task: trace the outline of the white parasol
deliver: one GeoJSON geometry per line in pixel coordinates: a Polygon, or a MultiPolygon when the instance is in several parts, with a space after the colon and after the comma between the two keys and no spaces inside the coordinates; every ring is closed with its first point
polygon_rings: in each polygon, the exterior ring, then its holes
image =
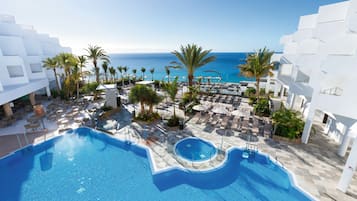
{"type": "Polygon", "coordinates": [[[201,104],[193,106],[193,108],[191,109],[198,111],[205,111],[209,108],[207,106],[201,104]]]}
{"type": "Polygon", "coordinates": [[[225,107],[220,105],[215,106],[212,110],[212,112],[216,113],[217,114],[229,114],[229,110],[225,107]]]}

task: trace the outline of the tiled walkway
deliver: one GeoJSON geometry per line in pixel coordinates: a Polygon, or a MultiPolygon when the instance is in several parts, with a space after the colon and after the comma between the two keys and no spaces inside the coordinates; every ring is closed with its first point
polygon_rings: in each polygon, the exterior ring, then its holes
{"type": "MultiPolygon", "coordinates": [[[[346,158],[342,158],[337,155],[338,145],[320,133],[311,136],[309,144],[298,144],[278,143],[270,139],[266,139],[261,137],[257,143],[259,151],[269,154],[272,158],[276,158],[286,168],[295,174],[298,184],[305,190],[320,200],[357,200],[357,177],[355,174],[347,194],[340,192],[336,188],[346,158]]],[[[137,143],[143,144],[150,147],[154,156],[154,159],[157,170],[164,169],[171,166],[184,166],[188,168],[200,169],[204,169],[219,165],[224,159],[223,155],[219,155],[216,159],[204,164],[198,165],[183,162],[176,159],[172,152],[172,145],[174,142],[168,143],[167,137],[153,141],[145,141],[128,126],[121,129],[115,136],[122,139],[129,139],[137,143]],[[129,138],[127,133],[131,133],[129,138]]],[[[225,150],[232,146],[245,147],[247,142],[240,138],[236,132],[231,136],[224,136],[222,145],[222,137],[214,130],[210,133],[203,131],[203,126],[198,125],[188,122],[184,132],[174,131],[169,131],[169,136],[175,136],[175,140],[189,136],[197,136],[212,141],[216,146],[225,150]]],[[[0,157],[18,148],[16,136],[2,136],[0,139],[0,157]]],[[[43,141],[43,133],[29,135],[29,143],[35,143],[43,141]]],[[[53,135],[57,135],[57,133],[53,133],[46,136],[53,135]]],[[[135,122],[134,125],[138,126],[135,122]]]]}

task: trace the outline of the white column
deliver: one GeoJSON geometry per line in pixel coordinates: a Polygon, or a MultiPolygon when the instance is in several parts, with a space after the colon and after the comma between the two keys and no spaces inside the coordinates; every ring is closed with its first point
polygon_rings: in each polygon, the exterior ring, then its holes
{"type": "Polygon", "coordinates": [[[274,97],[278,97],[278,94],[280,89],[280,85],[276,80],[275,82],[274,95],[274,97]]]}
{"type": "Polygon", "coordinates": [[[302,136],[302,143],[307,144],[308,142],[308,141],[310,134],[311,128],[313,123],[313,119],[315,114],[315,108],[312,104],[311,102],[310,106],[309,113],[308,113],[304,128],[302,136]]]}
{"type": "Polygon", "coordinates": [[[31,105],[36,105],[35,94],[34,92],[33,92],[29,94],[29,99],[31,103],[31,105]]]}
{"type": "Polygon", "coordinates": [[[340,156],[344,157],[348,148],[350,144],[351,137],[350,137],[352,130],[350,128],[357,122],[354,119],[344,118],[339,117],[338,119],[342,122],[344,123],[344,125],[343,138],[341,143],[339,147],[338,154],[340,156]]]}
{"type": "Polygon", "coordinates": [[[348,147],[350,143],[350,139],[349,135],[350,133],[349,128],[346,128],[344,132],[343,138],[342,142],[339,147],[338,154],[339,156],[344,157],[348,148],[348,147]]]}
{"type": "Polygon", "coordinates": [[[295,97],[296,95],[292,93],[291,96],[292,96],[291,99],[289,106],[290,106],[290,109],[293,109],[294,104],[295,100],[295,97]]]}
{"type": "Polygon", "coordinates": [[[328,118],[324,128],[324,131],[322,131],[326,134],[328,134],[330,129],[331,124],[333,120],[329,115],[328,118]]]}
{"type": "MultiPolygon", "coordinates": [[[[57,75],[58,79],[57,78],[59,89],[62,90],[61,77],[60,75],[57,75]]],[[[56,78],[55,81],[56,83],[56,78]]],[[[56,84],[56,86],[57,86],[57,85],[56,84]]]]}
{"type": "Polygon", "coordinates": [[[270,88],[270,83],[271,79],[270,76],[268,76],[266,84],[265,89],[266,94],[269,94],[270,88]]]}
{"type": "Polygon", "coordinates": [[[337,189],[341,190],[342,192],[346,192],[354,174],[357,164],[357,137],[354,141],[352,148],[346,163],[344,167],[343,171],[338,184],[337,187],[337,189]]]}
{"type": "Polygon", "coordinates": [[[50,87],[48,85],[46,88],[46,93],[49,98],[51,95],[50,87]]]}
{"type": "Polygon", "coordinates": [[[283,99],[284,93],[284,86],[282,85],[280,94],[280,98],[283,99]]]}

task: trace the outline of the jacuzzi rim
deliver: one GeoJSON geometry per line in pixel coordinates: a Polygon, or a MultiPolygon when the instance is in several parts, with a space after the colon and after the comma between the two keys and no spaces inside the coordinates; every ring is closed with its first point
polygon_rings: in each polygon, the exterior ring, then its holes
{"type": "Polygon", "coordinates": [[[208,140],[197,137],[186,137],[176,142],[173,147],[173,151],[175,155],[178,159],[183,160],[183,161],[195,164],[202,164],[207,162],[213,159],[215,159],[218,154],[219,149],[217,147],[214,143],[208,140]],[[209,144],[210,145],[216,149],[214,156],[213,154],[212,157],[204,160],[197,161],[193,161],[183,157],[181,155],[177,154],[176,149],[177,145],[181,142],[189,139],[193,139],[200,140],[204,142],[209,144]]]}

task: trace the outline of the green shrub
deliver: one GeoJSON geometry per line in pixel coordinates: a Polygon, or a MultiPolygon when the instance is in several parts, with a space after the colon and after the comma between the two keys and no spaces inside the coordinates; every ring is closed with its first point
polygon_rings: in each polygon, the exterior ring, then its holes
{"type": "Polygon", "coordinates": [[[67,98],[65,91],[62,89],[61,91],[60,89],[60,94],[59,95],[62,100],[68,100],[68,96],[67,98]]]}
{"type": "Polygon", "coordinates": [[[53,89],[51,91],[51,95],[53,98],[57,98],[59,95],[58,91],[53,89]]]}
{"type": "Polygon", "coordinates": [[[137,120],[148,122],[152,122],[156,120],[160,119],[160,115],[156,112],[153,113],[147,112],[143,113],[139,113],[135,118],[137,120]]]}
{"type": "Polygon", "coordinates": [[[109,111],[113,109],[111,106],[103,106],[100,108],[104,111],[109,111]]]}
{"type": "Polygon", "coordinates": [[[167,124],[170,128],[171,127],[179,126],[180,120],[178,117],[173,116],[169,119],[168,120],[167,124]]]}
{"type": "Polygon", "coordinates": [[[266,95],[266,91],[265,88],[260,88],[259,93],[261,95],[266,95]]]}
{"type": "Polygon", "coordinates": [[[184,93],[179,104],[179,108],[182,109],[183,109],[185,105],[186,105],[190,102],[191,98],[191,95],[190,94],[186,92],[187,93],[184,93]]]}
{"type": "Polygon", "coordinates": [[[262,99],[259,99],[254,107],[255,114],[259,116],[269,116],[271,111],[270,110],[269,103],[269,99],[265,98],[260,98],[262,99]]]}
{"type": "Polygon", "coordinates": [[[281,109],[275,112],[274,113],[272,117],[274,126],[275,128],[275,132],[274,134],[279,136],[286,137],[290,139],[294,139],[301,138],[302,133],[304,128],[304,124],[305,124],[303,120],[299,118],[298,113],[294,111],[286,109],[287,108],[281,108],[281,109]]]}
{"type": "Polygon", "coordinates": [[[81,94],[82,93],[83,94],[88,94],[92,92],[95,92],[97,87],[98,87],[98,83],[94,82],[86,84],[80,89],[81,94]]]}
{"type": "Polygon", "coordinates": [[[254,97],[256,93],[256,89],[254,88],[249,87],[249,88],[246,89],[245,94],[244,92],[245,97],[250,97],[248,98],[253,97],[254,97]]]}
{"type": "Polygon", "coordinates": [[[257,98],[255,97],[249,97],[249,101],[248,104],[250,105],[252,105],[256,104],[257,100],[257,98]]]}
{"type": "Polygon", "coordinates": [[[186,106],[190,103],[192,102],[195,104],[191,104],[189,108],[186,108],[186,112],[191,113],[193,112],[192,107],[197,104],[199,104],[199,100],[197,99],[197,95],[193,95],[191,98],[191,96],[187,91],[183,96],[179,104],[179,108],[183,110],[185,106],[186,106]]]}
{"type": "Polygon", "coordinates": [[[160,87],[160,81],[159,80],[155,80],[154,83],[154,85],[155,89],[159,89],[160,87]]]}

